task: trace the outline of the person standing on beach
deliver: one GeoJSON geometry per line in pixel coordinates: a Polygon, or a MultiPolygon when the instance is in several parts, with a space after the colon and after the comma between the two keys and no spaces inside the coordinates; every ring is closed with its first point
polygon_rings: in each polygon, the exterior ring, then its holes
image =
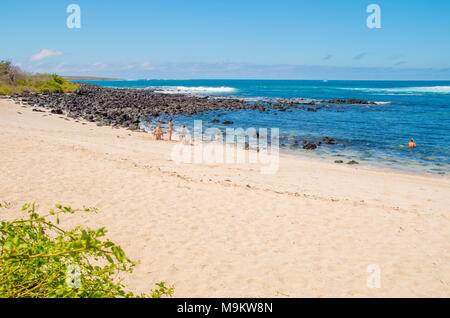
{"type": "Polygon", "coordinates": [[[180,132],[180,141],[183,143],[185,143],[186,137],[186,129],[185,125],[183,125],[180,132]]]}
{"type": "Polygon", "coordinates": [[[157,127],[155,129],[155,134],[156,140],[162,140],[162,130],[160,122],[157,127]]]}
{"type": "Polygon", "coordinates": [[[414,139],[411,139],[411,140],[408,145],[409,148],[416,148],[417,146],[415,142],[414,143],[414,139]]]}
{"type": "Polygon", "coordinates": [[[169,141],[172,141],[173,127],[173,120],[171,119],[169,123],[169,141]]]}

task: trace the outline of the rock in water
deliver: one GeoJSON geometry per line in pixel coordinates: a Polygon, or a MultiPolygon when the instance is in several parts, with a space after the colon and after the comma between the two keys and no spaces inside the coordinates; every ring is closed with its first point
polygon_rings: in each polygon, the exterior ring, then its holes
{"type": "Polygon", "coordinates": [[[306,150],[313,150],[317,149],[317,145],[315,143],[311,142],[308,142],[304,144],[302,148],[306,150]]]}
{"type": "Polygon", "coordinates": [[[324,143],[330,145],[335,145],[336,143],[336,141],[332,138],[328,137],[324,137],[323,140],[324,143]]]}

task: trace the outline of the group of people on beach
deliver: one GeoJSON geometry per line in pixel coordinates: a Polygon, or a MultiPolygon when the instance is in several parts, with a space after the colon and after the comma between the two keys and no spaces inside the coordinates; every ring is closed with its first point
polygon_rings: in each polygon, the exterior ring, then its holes
{"type": "MultiPolygon", "coordinates": [[[[163,129],[162,131],[161,123],[159,123],[155,129],[154,134],[156,138],[156,140],[163,140],[163,129]]],[[[173,134],[174,130],[173,125],[173,121],[174,120],[170,119],[169,124],[169,141],[172,141],[173,134]]],[[[181,130],[180,133],[180,141],[183,142],[185,138],[186,133],[186,129],[184,125],[183,125],[181,130]]],[[[417,148],[417,144],[415,142],[413,138],[412,138],[408,144],[409,149],[410,148],[417,148]]],[[[216,135],[216,140],[221,137],[217,136],[216,135]]],[[[259,138],[259,133],[257,137],[259,138]]]]}
{"type": "MultiPolygon", "coordinates": [[[[161,125],[161,123],[159,123],[156,128],[155,127],[154,133],[156,140],[163,140],[163,131],[161,125]]],[[[173,122],[172,118],[169,122],[169,141],[172,141],[173,134],[174,130],[173,126],[173,122]]],[[[185,137],[186,131],[186,129],[184,125],[183,125],[180,132],[180,141],[183,141],[185,137]]]]}

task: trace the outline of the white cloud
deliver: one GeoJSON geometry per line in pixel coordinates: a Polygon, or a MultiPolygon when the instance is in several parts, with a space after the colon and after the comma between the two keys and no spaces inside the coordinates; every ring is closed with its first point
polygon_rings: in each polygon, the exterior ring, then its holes
{"type": "Polygon", "coordinates": [[[30,57],[30,61],[36,61],[44,59],[51,56],[61,55],[64,53],[60,51],[56,51],[49,49],[42,49],[40,52],[35,54],[30,57]]]}
{"type": "Polygon", "coordinates": [[[149,62],[148,62],[146,62],[140,65],[140,67],[141,69],[150,71],[155,69],[154,68],[149,62]]]}

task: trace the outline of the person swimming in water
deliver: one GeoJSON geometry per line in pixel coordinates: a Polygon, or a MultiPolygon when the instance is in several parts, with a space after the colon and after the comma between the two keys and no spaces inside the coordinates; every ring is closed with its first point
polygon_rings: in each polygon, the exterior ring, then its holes
{"type": "Polygon", "coordinates": [[[409,148],[416,148],[417,146],[415,142],[414,143],[414,139],[411,139],[411,140],[408,145],[409,148]]]}

